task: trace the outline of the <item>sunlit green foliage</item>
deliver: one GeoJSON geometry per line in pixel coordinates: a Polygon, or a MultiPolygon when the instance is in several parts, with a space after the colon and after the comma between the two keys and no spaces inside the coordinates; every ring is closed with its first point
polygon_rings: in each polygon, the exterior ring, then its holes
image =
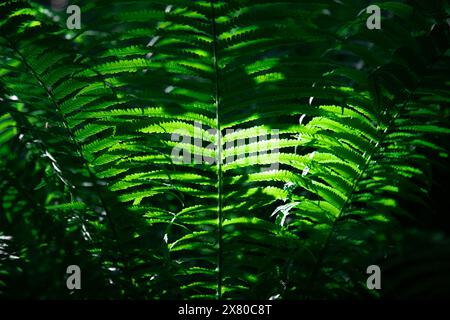
{"type": "Polygon", "coordinates": [[[382,30],[367,30],[367,1],[359,0],[240,0],[218,1],[167,0],[69,1],[82,7],[82,30],[67,30],[65,12],[58,13],[34,1],[13,1],[0,3],[0,296],[42,298],[131,298],[154,299],[198,298],[242,299],[288,299],[441,295],[449,293],[450,248],[445,219],[439,223],[444,207],[436,203],[432,192],[447,174],[449,122],[449,9],[447,1],[378,2],[383,12],[382,30]],[[194,131],[194,122],[201,123],[204,143],[196,148],[192,139],[188,150],[222,159],[217,163],[174,163],[171,154],[177,143],[170,138],[180,129],[194,131]],[[388,272],[380,292],[366,289],[366,267],[376,263],[388,272]],[[83,271],[83,290],[71,292],[65,286],[66,266],[78,264],[83,271]],[[279,130],[279,154],[271,153],[272,146],[260,141],[250,144],[262,130],[279,130]],[[229,148],[225,145],[244,138],[247,146],[229,148]],[[229,155],[244,157],[234,162],[224,162],[229,155]],[[279,170],[261,171],[279,161],[279,170]],[[256,151],[269,151],[265,156],[249,156],[256,151]],[[209,143],[219,143],[219,150],[207,149],[209,143]],[[221,135],[211,134],[208,129],[217,129],[221,135]],[[227,134],[227,128],[242,131],[227,134]]]}

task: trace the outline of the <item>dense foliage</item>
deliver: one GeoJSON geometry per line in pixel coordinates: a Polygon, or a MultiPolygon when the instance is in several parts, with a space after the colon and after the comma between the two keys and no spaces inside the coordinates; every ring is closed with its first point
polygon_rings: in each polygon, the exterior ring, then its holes
{"type": "Polygon", "coordinates": [[[419,297],[449,296],[450,288],[450,232],[447,205],[450,60],[449,3],[441,0],[380,2],[357,0],[238,0],[216,1],[168,0],[69,1],[81,7],[82,30],[66,28],[66,11],[56,11],[42,1],[0,1],[0,296],[9,298],[280,299],[419,297]],[[66,288],[66,267],[77,264],[82,269],[82,290],[72,290],[66,288]],[[367,267],[374,264],[382,267],[382,290],[367,290],[367,267]],[[368,30],[366,7],[375,3],[382,9],[382,29],[368,30]],[[172,156],[174,149],[181,146],[191,153],[192,162],[180,162],[172,156]],[[258,139],[264,131],[278,133],[274,139],[258,139]]]}

